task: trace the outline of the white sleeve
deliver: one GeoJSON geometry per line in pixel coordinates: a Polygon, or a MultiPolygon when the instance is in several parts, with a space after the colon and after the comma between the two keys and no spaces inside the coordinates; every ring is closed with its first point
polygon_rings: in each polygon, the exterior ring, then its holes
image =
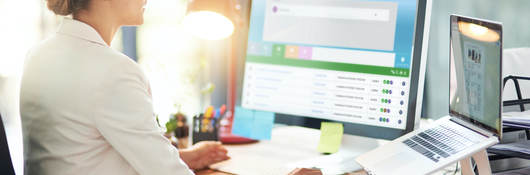
{"type": "Polygon", "coordinates": [[[95,92],[96,103],[94,111],[94,121],[98,130],[101,134],[124,159],[141,175],[163,175],[174,174],[185,175],[193,173],[180,158],[178,150],[163,136],[155,119],[151,100],[151,96],[148,91],[148,85],[140,68],[132,62],[127,62],[125,64],[114,66],[105,79],[106,81],[95,92]]]}

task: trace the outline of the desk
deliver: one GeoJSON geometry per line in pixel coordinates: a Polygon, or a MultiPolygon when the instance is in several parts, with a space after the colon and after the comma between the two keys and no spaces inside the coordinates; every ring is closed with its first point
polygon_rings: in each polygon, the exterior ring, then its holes
{"type": "MultiPolygon", "coordinates": [[[[266,140],[255,143],[231,145],[225,145],[229,152],[230,160],[218,163],[213,165],[208,169],[196,172],[199,175],[228,175],[232,174],[224,172],[233,172],[237,174],[287,174],[294,169],[297,164],[309,164],[314,163],[314,160],[318,159],[322,160],[323,155],[316,150],[320,135],[320,130],[293,126],[278,126],[273,129],[272,134],[272,140],[268,141],[266,140]]],[[[345,167],[336,167],[337,169],[350,168],[349,174],[356,175],[364,174],[362,171],[358,171],[360,168],[354,160],[356,156],[385,143],[390,142],[388,141],[345,134],[343,138],[339,156],[343,158],[342,160],[329,163],[325,161],[317,162],[319,164],[324,164],[324,166],[330,166],[334,164],[347,164],[353,166],[345,167]],[[347,154],[347,156],[342,155],[347,154]]],[[[443,174],[454,170],[455,165],[450,165],[445,169],[434,174],[443,174]]],[[[427,126],[431,121],[422,120],[421,126],[427,126]]],[[[329,156],[333,156],[338,157],[334,154],[329,156]]]]}
{"type": "Polygon", "coordinates": [[[344,135],[342,142],[341,148],[338,153],[326,156],[320,153],[316,150],[320,137],[320,130],[293,126],[278,126],[273,129],[272,134],[272,140],[264,140],[256,143],[232,145],[225,145],[231,158],[230,160],[226,161],[210,166],[211,169],[239,174],[287,174],[298,166],[309,167],[318,167],[331,174],[335,174],[334,172],[352,172],[361,168],[354,160],[354,157],[389,141],[350,135],[344,135]]]}
{"type": "MultiPolygon", "coordinates": [[[[196,175],[234,175],[232,174],[216,170],[210,169],[206,169],[204,170],[203,170],[196,172],[196,175]]],[[[345,174],[346,175],[367,175],[367,173],[365,171],[361,170],[345,174]]]]}
{"type": "Polygon", "coordinates": [[[234,175],[232,174],[216,170],[210,169],[204,169],[206,170],[201,170],[196,172],[195,171],[196,175],[234,175]]]}

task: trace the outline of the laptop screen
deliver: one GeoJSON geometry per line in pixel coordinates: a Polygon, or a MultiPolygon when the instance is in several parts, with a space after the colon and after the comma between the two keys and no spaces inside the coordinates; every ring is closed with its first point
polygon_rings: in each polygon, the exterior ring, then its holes
{"type": "Polygon", "coordinates": [[[502,29],[501,24],[482,20],[453,15],[451,16],[450,47],[450,114],[475,124],[480,127],[496,133],[500,136],[501,128],[501,80],[502,46],[502,29]]]}

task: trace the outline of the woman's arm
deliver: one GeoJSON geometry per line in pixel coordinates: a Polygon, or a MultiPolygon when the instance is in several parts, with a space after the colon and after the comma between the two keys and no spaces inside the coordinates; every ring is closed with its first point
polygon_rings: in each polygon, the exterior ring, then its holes
{"type": "Polygon", "coordinates": [[[110,145],[140,174],[155,174],[159,175],[170,174],[194,174],[180,158],[178,150],[162,135],[160,130],[153,115],[153,109],[151,100],[151,96],[148,91],[148,84],[140,68],[132,62],[128,60],[123,60],[121,64],[116,64],[108,73],[103,84],[94,90],[94,112],[92,117],[97,128],[101,134],[110,145]]]}

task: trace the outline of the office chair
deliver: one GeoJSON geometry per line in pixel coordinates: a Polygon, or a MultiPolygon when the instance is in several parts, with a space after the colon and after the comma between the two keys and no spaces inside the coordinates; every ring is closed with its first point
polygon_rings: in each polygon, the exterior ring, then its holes
{"type": "Polygon", "coordinates": [[[3,122],[1,114],[0,117],[0,174],[5,175],[13,175],[15,174],[14,169],[12,162],[8,144],[7,142],[7,138],[4,125],[3,122]]]}
{"type": "MultiPolygon", "coordinates": [[[[522,115],[530,114],[530,111],[526,105],[530,104],[530,72],[527,68],[530,63],[527,58],[530,58],[530,48],[516,48],[514,49],[508,49],[504,50],[503,59],[503,85],[504,87],[502,96],[503,102],[503,112],[518,112],[522,115]]],[[[488,148],[489,158],[490,161],[494,161],[503,160],[506,162],[498,164],[510,164],[514,162],[520,162],[525,160],[504,160],[503,159],[517,158],[530,160],[530,154],[525,154],[521,152],[504,150],[495,148],[495,147],[500,145],[496,145],[488,148]]],[[[503,125],[503,133],[525,131],[526,136],[526,140],[519,141],[520,144],[525,144],[530,142],[530,127],[525,127],[509,126],[503,125]]],[[[523,168],[521,167],[512,167],[508,169],[516,168],[518,170],[507,171],[496,173],[494,174],[499,175],[528,174],[530,171],[530,167],[523,168]]],[[[504,167],[502,170],[506,170],[504,167]]]]}

